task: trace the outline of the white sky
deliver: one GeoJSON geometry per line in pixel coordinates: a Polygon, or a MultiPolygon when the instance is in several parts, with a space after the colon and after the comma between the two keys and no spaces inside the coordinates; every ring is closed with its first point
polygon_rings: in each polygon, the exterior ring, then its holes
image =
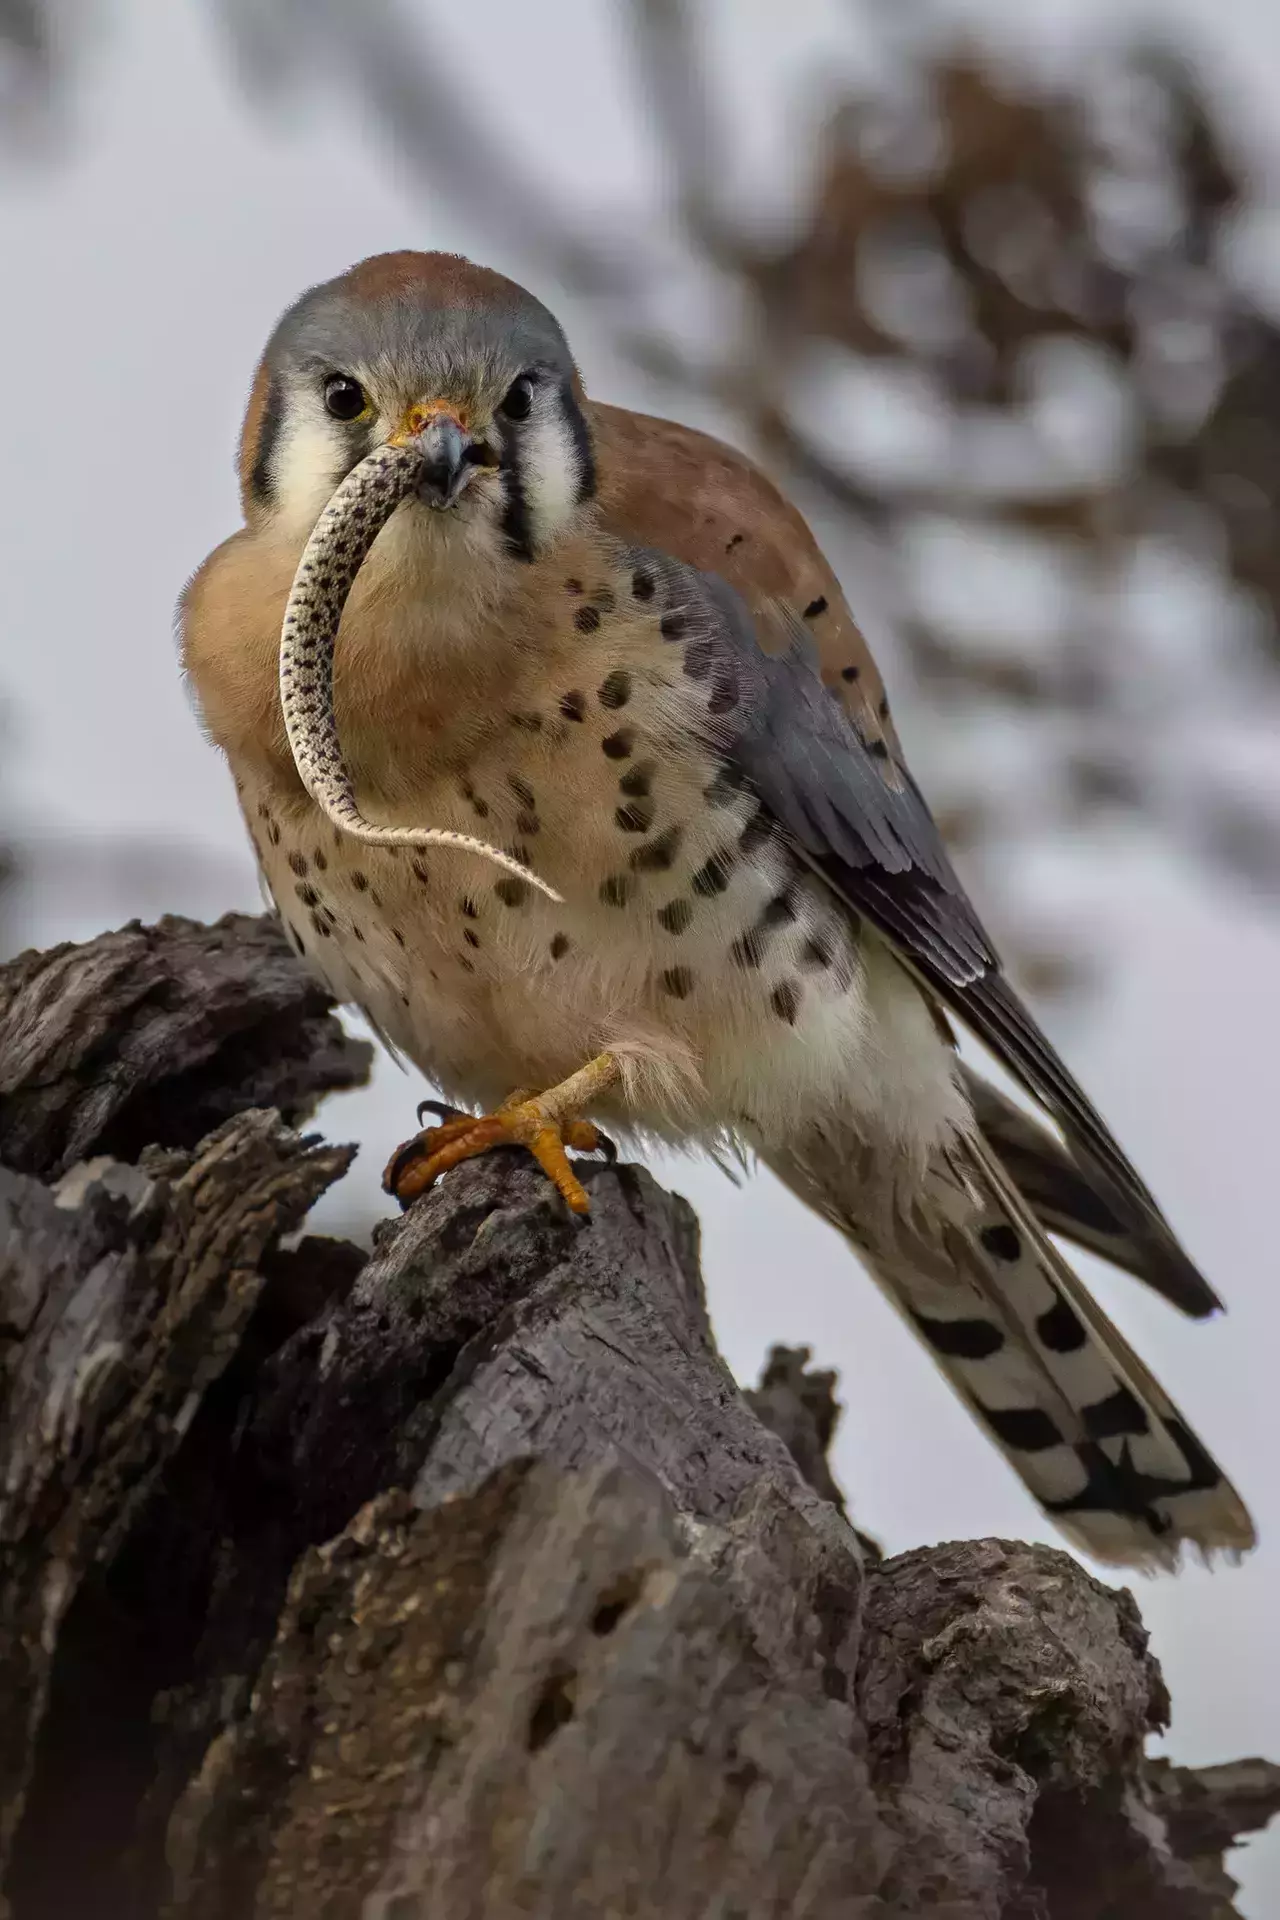
{"type": "MultiPolygon", "coordinates": [[[[170,616],[182,580],[236,521],[232,452],[251,367],[275,315],[302,288],[367,253],[402,245],[459,247],[527,279],[531,264],[493,246],[405,180],[359,113],[330,94],[271,130],[244,100],[198,9],[129,0],[87,74],[70,152],[38,168],[0,164],[0,256],[11,267],[0,319],[8,456],[0,465],[0,689],[17,737],[0,743],[0,808],[49,851],[48,881],[24,903],[23,938],[45,944],[139,914],[257,905],[228,776],[195,728],[176,670],[170,616]],[[170,843],[173,862],[140,862],[110,851],[122,834],[170,843]],[[68,855],[66,838],[103,843],[102,860],[68,855]]],[[[1244,1568],[1142,1584],[1138,1594],[1174,1697],[1173,1753],[1196,1763],[1280,1749],[1280,1677],[1273,1620],[1280,1604],[1280,1517],[1275,1115],[1280,918],[1115,846],[1100,846],[1096,903],[1119,961],[1103,1006],[1049,1022],[1233,1311],[1213,1326],[1187,1325],[1125,1281],[1100,1277],[1107,1303],[1241,1484],[1262,1524],[1263,1546],[1244,1568]]],[[[750,1378],[771,1340],[811,1344],[820,1363],[839,1367],[847,1412],[835,1463],[861,1522],[893,1548],[979,1534],[1052,1539],[1029,1500],[833,1236],[764,1178],[737,1192],[715,1170],[685,1162],[658,1169],[699,1206],[715,1325],[732,1366],[750,1378]]],[[[489,0],[482,17],[422,0],[484,108],[580,205],[647,226],[659,216],[657,173],[632,108],[615,8],[578,0],[539,7],[489,0]]],[[[735,114],[752,123],[754,162],[735,190],[778,194],[788,147],[777,87],[829,84],[845,8],[835,0],[735,0],[736,38],[716,42],[735,114]]],[[[1280,9],[1263,0],[1165,5],[1211,34],[1236,125],[1266,133],[1280,94],[1280,9]]],[[[419,1087],[384,1066],[372,1090],[329,1105],[327,1130],[369,1142],[346,1194],[321,1208],[331,1221],[371,1205],[382,1157],[408,1130],[419,1087]]],[[[561,310],[591,386],[615,399],[644,398],[575,303],[541,277],[537,289],[561,310]]],[[[1246,1911],[1259,1920],[1280,1910],[1280,1841],[1268,1839],[1245,1855],[1246,1911]]],[[[1118,9],[1090,0],[1037,0],[1041,47],[1093,20],[1106,31],[1118,9]]]]}

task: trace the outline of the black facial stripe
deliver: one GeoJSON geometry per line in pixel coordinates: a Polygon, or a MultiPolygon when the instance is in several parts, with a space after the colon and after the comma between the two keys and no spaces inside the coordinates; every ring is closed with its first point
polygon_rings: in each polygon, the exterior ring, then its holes
{"type": "Polygon", "coordinates": [[[594,497],[597,485],[596,467],[590,433],[586,420],[571,388],[567,384],[558,391],[564,417],[569,429],[578,465],[579,479],[577,497],[579,503],[594,497]]]}
{"type": "Polygon", "coordinates": [[[501,468],[505,492],[505,505],[502,527],[510,551],[514,557],[527,561],[534,559],[533,532],[521,457],[521,422],[507,421],[505,427],[501,468]]]}
{"type": "Polygon", "coordinates": [[[282,381],[274,376],[269,382],[259,430],[257,452],[250,476],[250,492],[254,500],[267,507],[273,503],[275,490],[271,470],[271,463],[282,425],[284,413],[284,397],[282,381]]]}
{"type": "MultiPolygon", "coordinates": [[[[509,549],[514,556],[526,560],[534,559],[534,528],[526,484],[523,457],[525,421],[504,418],[501,466],[506,490],[506,503],[502,525],[509,549]]],[[[543,403],[558,407],[568,429],[576,471],[576,498],[579,503],[594,496],[596,488],[596,470],[589,429],[585,417],[568,385],[557,385],[551,389],[543,403]]],[[[530,420],[537,421],[537,404],[530,420]]]]}

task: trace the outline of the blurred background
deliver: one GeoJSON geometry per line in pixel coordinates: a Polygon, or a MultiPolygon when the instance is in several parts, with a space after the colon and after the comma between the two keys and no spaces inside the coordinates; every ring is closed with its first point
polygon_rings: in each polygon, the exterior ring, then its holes
{"type": "MultiPolygon", "coordinates": [[[[527,283],[560,314],[594,393],[713,430],[761,458],[809,513],[881,658],[912,763],[1015,973],[1233,1310],[1194,1328],[1096,1264],[1088,1276],[1251,1499],[1264,1541],[1247,1565],[1142,1584],[1138,1595],[1174,1696],[1169,1752],[1193,1763],[1280,1750],[1280,1308],[1275,1227],[1280,901],[1280,11],[1271,0],[946,0],[549,0],[469,8],[431,0],[0,0],[0,953],[87,936],[129,918],[256,907],[257,887],[225,769],[200,736],[177,671],[171,609],[186,576],[237,521],[233,450],[254,361],[277,314],[302,289],[369,253],[406,245],[464,250],[527,283]]],[[[890,1549],[977,1533],[1051,1539],[1030,1502],[835,1239],[763,1176],[737,1191],[712,1167],[655,1163],[701,1210],[710,1298],[722,1346],[745,1381],[774,1339],[806,1344],[840,1372],[846,1405],[835,1460],[859,1521],[890,1549]]],[[[325,1130],[366,1143],[355,1172],[321,1207],[324,1226],[361,1236],[382,1210],[377,1173],[424,1089],[383,1062],[371,1090],[330,1103],[325,1130]]],[[[1280,1839],[1259,1840],[1236,1865],[1254,1920],[1280,1913],[1280,1839]]]]}

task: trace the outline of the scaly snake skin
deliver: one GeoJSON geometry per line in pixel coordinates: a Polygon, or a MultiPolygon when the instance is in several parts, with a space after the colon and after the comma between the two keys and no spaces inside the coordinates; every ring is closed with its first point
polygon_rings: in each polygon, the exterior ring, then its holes
{"type": "Polygon", "coordinates": [[[384,524],[419,481],[422,457],[414,448],[384,445],[375,449],[347,475],[328,502],[306,545],[296,573],[283,620],[279,658],[279,687],[287,736],[297,771],[306,789],[333,824],[362,841],[383,845],[444,846],[478,854],[559,902],[562,897],[518,860],[484,841],[462,833],[433,828],[381,827],[365,819],[358,807],[338,736],[333,699],[333,655],[342,613],[359,570],[384,524]]]}

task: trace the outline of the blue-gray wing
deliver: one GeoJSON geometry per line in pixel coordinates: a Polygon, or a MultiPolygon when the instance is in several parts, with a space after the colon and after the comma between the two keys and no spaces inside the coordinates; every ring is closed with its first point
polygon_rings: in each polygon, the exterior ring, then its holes
{"type": "Polygon", "coordinates": [[[863,733],[821,680],[816,650],[802,625],[779,608],[777,619],[789,631],[768,633],[768,648],[749,608],[727,583],[654,554],[644,561],[661,575],[669,599],[691,611],[698,645],[710,653],[712,674],[734,692],[717,723],[717,739],[733,774],[751,788],[793,847],[853,912],[866,917],[941,1000],[985,1043],[1060,1125],[1073,1153],[1144,1251],[1143,1278],[1193,1316],[1208,1314],[1221,1303],[1178,1244],[1156,1202],[1104,1122],[1003,974],[997,952],[966,895],[928,807],[894,747],[883,737],[863,733]]]}

